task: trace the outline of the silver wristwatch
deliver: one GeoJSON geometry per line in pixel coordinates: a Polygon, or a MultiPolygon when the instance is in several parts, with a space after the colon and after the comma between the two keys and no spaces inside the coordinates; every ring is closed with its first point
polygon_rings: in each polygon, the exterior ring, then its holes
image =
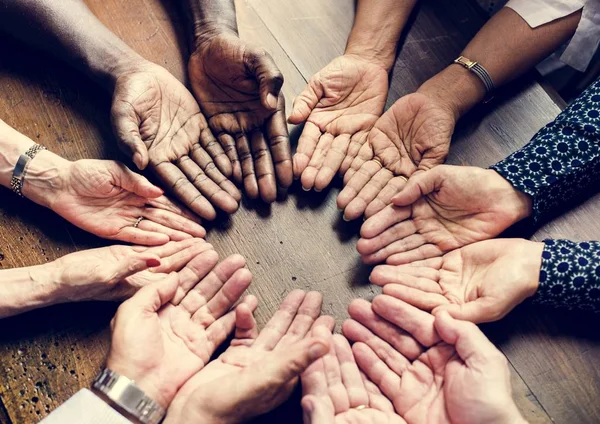
{"type": "Polygon", "coordinates": [[[134,381],[107,368],[102,371],[96,378],[93,383],[93,388],[106,395],[110,400],[144,424],[157,424],[161,422],[166,412],[164,408],[146,395],[141,389],[137,387],[134,381]]]}

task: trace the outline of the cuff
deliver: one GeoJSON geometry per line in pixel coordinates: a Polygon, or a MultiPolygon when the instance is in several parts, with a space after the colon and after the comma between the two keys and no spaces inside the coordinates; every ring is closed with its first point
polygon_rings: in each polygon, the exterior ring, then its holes
{"type": "Polygon", "coordinates": [[[57,408],[48,416],[39,423],[41,424],[131,424],[131,422],[88,389],[82,389],[57,408]]]}
{"type": "Polygon", "coordinates": [[[563,17],[567,16],[576,11],[584,7],[585,0],[511,0],[505,5],[513,10],[523,18],[532,29],[542,25],[563,17]]]}

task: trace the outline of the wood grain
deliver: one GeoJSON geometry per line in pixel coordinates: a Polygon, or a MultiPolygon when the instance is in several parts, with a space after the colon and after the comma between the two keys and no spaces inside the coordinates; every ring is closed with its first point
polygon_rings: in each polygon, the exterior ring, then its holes
{"type": "MultiPolygon", "coordinates": [[[[335,316],[339,324],[347,317],[346,306],[353,297],[373,298],[379,289],[368,284],[369,267],[361,265],[355,246],[360,222],[344,223],[334,203],[341,182],[336,181],[333,188],[320,193],[305,193],[295,183],[287,197],[270,206],[245,201],[239,213],[210,225],[208,238],[223,258],[236,252],[244,255],[255,279],[251,291],[260,298],[258,320],[262,326],[293,287],[320,291],[324,297],[324,312],[335,316]]],[[[94,303],[53,307],[3,321],[0,333],[0,397],[5,409],[0,408],[0,419],[16,423],[35,423],[80,388],[87,386],[102,365],[109,343],[108,323],[116,304],[94,303]]],[[[521,411],[530,422],[586,423],[600,422],[600,362],[598,334],[588,318],[521,307],[504,321],[484,328],[509,358],[512,369],[514,395],[521,411]]],[[[7,58],[0,69],[0,117],[20,131],[69,159],[88,157],[120,158],[108,119],[110,97],[83,76],[51,58],[10,40],[0,44],[0,57],[7,58]]],[[[238,0],[237,5],[240,36],[269,50],[285,76],[284,92],[288,109],[311,75],[343,51],[354,13],[354,0],[297,0],[284,3],[280,0],[238,0]]],[[[502,93],[492,104],[479,108],[461,123],[454,138],[449,163],[489,166],[526,142],[543,125],[560,111],[540,86],[529,78],[502,93]]],[[[406,32],[393,72],[388,104],[410,92],[454,58],[482,22],[466,2],[423,1],[406,32]]],[[[7,190],[0,189],[0,267],[27,266],[54,259],[71,251],[107,244],[76,229],[49,212],[13,197],[7,190]]],[[[88,0],[96,15],[138,52],[185,80],[186,41],[182,19],[170,1],[152,0],[88,0]]],[[[581,239],[600,238],[600,222],[594,219],[600,200],[597,196],[541,229],[535,238],[551,236],[581,239]]],[[[298,394],[283,407],[256,422],[299,422],[298,394]]],[[[293,139],[302,128],[292,128],[293,139]]]]}

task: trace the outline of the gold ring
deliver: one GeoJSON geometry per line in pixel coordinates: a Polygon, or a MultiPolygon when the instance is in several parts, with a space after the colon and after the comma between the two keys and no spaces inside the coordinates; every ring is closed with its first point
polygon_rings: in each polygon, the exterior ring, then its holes
{"type": "Polygon", "coordinates": [[[368,406],[363,404],[353,408],[354,409],[358,411],[368,408],[368,406]]]}
{"type": "Polygon", "coordinates": [[[380,168],[383,168],[383,166],[381,162],[381,161],[376,158],[372,159],[374,162],[378,164],[380,168]]]}
{"type": "Polygon", "coordinates": [[[400,175],[399,178],[401,178],[405,183],[408,182],[408,178],[407,178],[404,176],[400,175]]]}
{"type": "Polygon", "coordinates": [[[145,217],[139,216],[141,217],[138,217],[133,225],[133,228],[138,228],[139,225],[144,218],[145,217]]]}

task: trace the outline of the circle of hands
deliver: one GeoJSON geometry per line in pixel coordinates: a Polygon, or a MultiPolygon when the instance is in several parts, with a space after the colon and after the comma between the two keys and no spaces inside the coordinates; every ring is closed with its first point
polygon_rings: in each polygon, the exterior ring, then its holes
{"type": "Polygon", "coordinates": [[[439,423],[518,422],[521,418],[510,394],[510,374],[504,357],[473,323],[497,320],[536,290],[529,285],[539,268],[540,248],[525,240],[489,240],[531,213],[531,202],[491,169],[444,166],[456,120],[449,111],[421,92],[404,96],[383,113],[387,95],[387,71],[356,56],[342,55],[313,76],[294,104],[289,123],[305,123],[295,155],[291,158],[282,89],[283,77],[268,54],[242,42],[235,34],[223,34],[197,44],[188,64],[192,95],[177,79],[158,65],[143,62],[116,80],[111,117],[120,146],[140,170],[148,167],[182,205],[165,198],[162,190],[117,162],[81,160],[62,171],[60,188],[51,208],[77,226],[99,236],[148,246],[114,246],[70,254],[59,260],[65,288],[56,301],[130,298],[121,305],[112,323],[113,337],[107,367],[128,376],[169,411],[165,422],[240,422],[270,411],[288,398],[299,379],[302,385],[302,406],[305,423],[439,423]],[[235,184],[242,184],[247,196],[270,202],[297,177],[305,190],[326,188],[337,173],[344,177],[344,187],[336,202],[347,220],[366,216],[357,248],[365,264],[379,264],[369,279],[384,289],[372,302],[357,299],[349,307],[350,319],[343,323],[343,335],[333,335],[335,319],[321,315],[322,297],[317,292],[292,291],[261,332],[253,316],[259,300],[243,295],[253,278],[238,254],[220,262],[197,218],[214,219],[218,209],[233,214],[242,196],[235,184]],[[225,351],[212,361],[213,354],[231,333],[234,337],[225,351]],[[499,274],[511,281],[508,290],[493,285],[499,274]]]}

